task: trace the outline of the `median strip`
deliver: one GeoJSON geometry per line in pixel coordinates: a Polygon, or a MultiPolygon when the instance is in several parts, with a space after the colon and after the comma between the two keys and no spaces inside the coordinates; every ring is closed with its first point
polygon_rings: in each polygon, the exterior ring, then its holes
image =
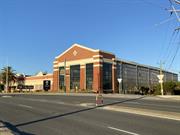
{"type": "Polygon", "coordinates": [[[180,121],[180,113],[173,112],[161,111],[147,109],[135,108],[131,107],[115,106],[103,106],[105,107],[101,107],[101,109],[112,111],[122,112],[134,114],[147,116],[156,117],[160,118],[173,120],[180,121]]]}

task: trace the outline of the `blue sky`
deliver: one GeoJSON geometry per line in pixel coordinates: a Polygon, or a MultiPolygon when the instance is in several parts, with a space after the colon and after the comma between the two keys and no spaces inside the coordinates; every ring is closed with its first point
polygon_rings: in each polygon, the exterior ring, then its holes
{"type": "MultiPolygon", "coordinates": [[[[74,43],[78,43],[91,48],[104,50],[114,53],[117,57],[147,65],[158,66],[158,61],[162,60],[166,62],[164,67],[168,68],[175,53],[178,42],[173,35],[172,43],[170,42],[173,30],[178,27],[176,17],[172,15],[172,20],[165,23],[160,23],[169,18],[171,14],[164,8],[170,8],[169,0],[86,0],[0,0],[0,68],[6,65],[6,60],[18,72],[28,74],[34,74],[40,71],[45,71],[52,72],[52,63],[55,57],[71,46],[74,43]]],[[[178,53],[170,69],[172,71],[180,71],[180,61],[178,61],[180,55],[178,53]]]]}

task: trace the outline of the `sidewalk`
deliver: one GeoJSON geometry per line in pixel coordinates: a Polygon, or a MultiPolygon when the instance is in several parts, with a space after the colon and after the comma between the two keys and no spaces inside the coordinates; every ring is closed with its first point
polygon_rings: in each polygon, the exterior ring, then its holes
{"type": "Polygon", "coordinates": [[[3,123],[0,123],[0,135],[15,135],[10,131],[12,130],[10,130],[6,127],[5,126],[3,123]]]}
{"type": "MultiPolygon", "coordinates": [[[[142,95],[126,94],[120,94],[116,93],[118,94],[103,94],[102,93],[103,97],[112,98],[127,98],[131,99],[136,98],[141,98],[149,100],[171,100],[180,101],[180,95],[165,95],[163,96],[159,95],[155,96],[151,95],[142,95]]],[[[53,95],[51,96],[56,95],[71,96],[95,96],[98,94],[94,93],[60,93],[44,92],[39,92],[35,93],[0,93],[0,96],[7,95],[23,95],[21,94],[26,95],[53,95]]]]}
{"type": "Polygon", "coordinates": [[[165,99],[178,100],[180,101],[180,95],[165,95],[163,96],[161,95],[156,96],[163,99],[165,99]]]}

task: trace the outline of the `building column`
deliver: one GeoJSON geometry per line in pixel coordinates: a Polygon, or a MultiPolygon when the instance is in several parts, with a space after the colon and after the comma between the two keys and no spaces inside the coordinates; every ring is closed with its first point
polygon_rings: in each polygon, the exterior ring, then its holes
{"type": "Polygon", "coordinates": [[[103,60],[103,56],[99,55],[95,55],[94,57],[93,55],[93,62],[94,60],[93,67],[93,89],[96,93],[97,92],[103,93],[103,82],[102,84],[103,80],[102,81],[103,76],[102,71],[103,62],[102,58],[103,60]]]}
{"type": "Polygon", "coordinates": [[[54,70],[53,73],[53,85],[52,92],[58,92],[59,88],[59,71],[58,70],[54,70]]]}
{"type": "Polygon", "coordinates": [[[112,69],[112,87],[113,93],[117,93],[117,89],[118,91],[117,86],[118,83],[117,78],[117,71],[116,66],[117,62],[116,64],[115,58],[111,59],[113,60],[112,69]]]}
{"type": "Polygon", "coordinates": [[[139,89],[139,72],[138,65],[136,65],[136,87],[138,91],[139,89]]]}
{"type": "Polygon", "coordinates": [[[66,93],[70,93],[70,67],[67,67],[66,65],[66,71],[65,69],[66,72],[65,79],[66,93]]]}
{"type": "Polygon", "coordinates": [[[85,84],[86,80],[85,73],[85,65],[80,65],[80,90],[85,90],[85,84]]]}

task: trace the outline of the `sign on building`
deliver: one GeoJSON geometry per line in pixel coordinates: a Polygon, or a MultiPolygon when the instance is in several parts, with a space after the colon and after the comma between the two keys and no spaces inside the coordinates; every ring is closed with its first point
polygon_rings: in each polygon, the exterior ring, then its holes
{"type": "Polygon", "coordinates": [[[51,86],[51,81],[49,80],[44,80],[43,83],[43,89],[46,91],[50,90],[51,86]]]}

